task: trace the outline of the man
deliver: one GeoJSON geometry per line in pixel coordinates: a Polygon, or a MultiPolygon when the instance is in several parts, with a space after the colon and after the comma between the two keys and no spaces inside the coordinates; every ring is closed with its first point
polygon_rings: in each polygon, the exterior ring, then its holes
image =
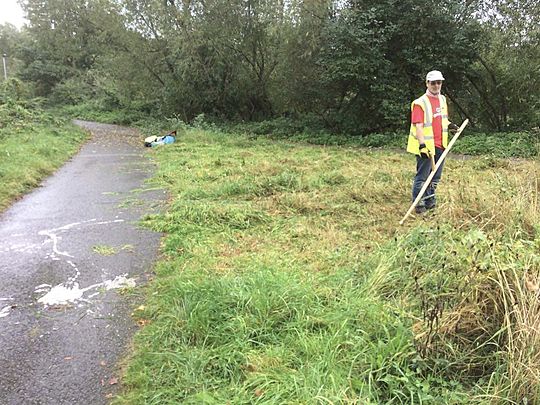
{"type": "MultiPolygon", "coordinates": [[[[434,70],[428,73],[426,77],[426,93],[411,103],[411,124],[407,147],[407,151],[416,155],[416,175],[414,179],[412,191],[412,201],[416,199],[428,176],[448,144],[448,129],[456,130],[458,126],[449,122],[448,117],[448,109],[445,96],[441,95],[442,84],[445,79],[440,71],[434,70]]],[[[441,177],[444,163],[440,165],[422,199],[415,208],[417,214],[422,214],[436,206],[435,192],[441,177]]]]}

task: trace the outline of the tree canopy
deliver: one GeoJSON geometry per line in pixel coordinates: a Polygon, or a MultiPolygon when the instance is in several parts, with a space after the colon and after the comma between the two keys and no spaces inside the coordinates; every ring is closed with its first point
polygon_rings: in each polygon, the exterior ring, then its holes
{"type": "Polygon", "coordinates": [[[166,115],[176,115],[188,122],[200,114],[226,120],[264,120],[283,116],[309,118],[334,131],[357,134],[405,128],[409,118],[410,102],[425,91],[424,77],[428,70],[440,69],[447,79],[443,90],[450,100],[452,119],[457,122],[467,117],[478,127],[489,130],[525,130],[540,126],[540,24],[540,4],[533,0],[470,0],[466,1],[358,0],[104,0],[85,1],[64,0],[23,0],[30,25],[17,34],[8,26],[0,26],[0,44],[23,62],[17,74],[33,86],[35,94],[62,103],[75,103],[92,98],[112,106],[121,106],[166,115]]]}

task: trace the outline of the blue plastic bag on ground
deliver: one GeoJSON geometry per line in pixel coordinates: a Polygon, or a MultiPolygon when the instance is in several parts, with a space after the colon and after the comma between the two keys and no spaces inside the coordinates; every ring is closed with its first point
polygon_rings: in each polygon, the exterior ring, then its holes
{"type": "Polygon", "coordinates": [[[161,145],[170,144],[174,143],[176,139],[176,131],[172,131],[172,132],[164,136],[152,136],[145,138],[145,140],[144,145],[148,147],[153,147],[161,145]]]}
{"type": "Polygon", "coordinates": [[[175,137],[171,135],[166,135],[166,136],[158,138],[159,139],[151,143],[152,148],[153,147],[161,145],[170,144],[174,143],[175,141],[175,137]]]}

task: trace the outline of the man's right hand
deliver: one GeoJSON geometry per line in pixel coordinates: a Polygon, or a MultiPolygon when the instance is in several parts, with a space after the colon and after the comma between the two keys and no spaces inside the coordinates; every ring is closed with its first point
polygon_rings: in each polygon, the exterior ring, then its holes
{"type": "Polygon", "coordinates": [[[430,159],[431,155],[430,151],[424,143],[423,143],[419,145],[419,149],[420,155],[422,158],[430,159]]]}
{"type": "Polygon", "coordinates": [[[454,134],[459,130],[459,126],[458,125],[453,123],[449,123],[448,128],[450,133],[454,134]]]}

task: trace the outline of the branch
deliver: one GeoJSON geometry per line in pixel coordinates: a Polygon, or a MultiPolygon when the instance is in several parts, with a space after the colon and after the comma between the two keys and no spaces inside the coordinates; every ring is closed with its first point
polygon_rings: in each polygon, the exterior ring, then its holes
{"type": "Polygon", "coordinates": [[[447,87],[446,90],[446,94],[448,97],[461,113],[465,118],[469,119],[469,122],[470,120],[472,124],[472,120],[470,114],[459,104],[457,100],[452,94],[447,87]]]}
{"type": "Polygon", "coordinates": [[[495,91],[499,97],[502,105],[503,122],[506,124],[507,122],[508,108],[506,102],[505,96],[500,91],[499,86],[497,82],[496,76],[492,69],[491,70],[487,64],[480,55],[477,55],[479,61],[486,70],[488,74],[492,81],[495,91]]]}
{"type": "Polygon", "coordinates": [[[492,118],[492,122],[496,127],[499,132],[501,129],[501,124],[496,110],[494,106],[490,103],[489,98],[485,96],[473,79],[474,78],[470,75],[466,74],[465,76],[469,81],[477,92],[483,102],[488,106],[491,111],[492,118]]]}

